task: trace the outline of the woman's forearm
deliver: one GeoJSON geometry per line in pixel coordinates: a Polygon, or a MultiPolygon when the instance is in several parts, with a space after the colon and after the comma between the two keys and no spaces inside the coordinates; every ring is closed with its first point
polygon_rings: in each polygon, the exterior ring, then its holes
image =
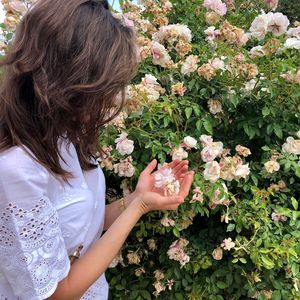
{"type": "Polygon", "coordinates": [[[140,199],[135,198],[126,209],[116,220],[102,237],[93,245],[91,249],[76,262],[72,266],[68,276],[60,282],[54,294],[48,299],[51,300],[79,300],[80,298],[86,291],[106,270],[121,248],[127,237],[135,225],[143,214],[143,210],[140,199]]]}
{"type": "MultiPolygon", "coordinates": [[[[106,204],[105,212],[104,231],[108,230],[110,226],[111,226],[124,210],[125,209],[120,206],[120,202],[119,200],[107,205],[106,204]]],[[[130,203],[138,196],[134,193],[131,194],[126,196],[124,200],[125,207],[127,207],[131,204],[130,203]]]]}

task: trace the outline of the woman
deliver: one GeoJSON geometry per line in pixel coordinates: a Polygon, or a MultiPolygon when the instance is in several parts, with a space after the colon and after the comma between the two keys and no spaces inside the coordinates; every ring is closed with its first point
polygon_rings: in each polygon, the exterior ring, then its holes
{"type": "Polygon", "coordinates": [[[107,299],[108,287],[103,274],[120,249],[131,230],[143,214],[153,210],[175,210],[188,194],[194,174],[188,171],[187,162],[174,162],[167,165],[181,182],[181,188],[178,195],[166,197],[160,190],[154,188],[154,173],[156,161],[151,162],[141,175],[135,191],[126,198],[105,207],[105,183],[103,173],[96,164],[95,155],[99,151],[98,138],[99,129],[119,113],[123,104],[115,100],[117,94],[124,94],[124,88],[132,78],[137,64],[133,31],[110,13],[107,1],[65,0],[41,0],[34,5],[21,21],[12,46],[1,64],[5,71],[5,77],[1,87],[0,111],[0,299],[28,299],[107,299]],[[72,264],[69,258],[75,251],[75,257],[81,252],[80,258],[72,264]],[[104,229],[105,234],[100,237],[104,229]]]}

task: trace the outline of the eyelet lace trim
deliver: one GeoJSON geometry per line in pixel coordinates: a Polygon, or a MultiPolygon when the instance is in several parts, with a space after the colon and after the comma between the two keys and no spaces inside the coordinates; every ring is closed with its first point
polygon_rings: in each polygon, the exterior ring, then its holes
{"type": "Polygon", "coordinates": [[[58,215],[50,203],[49,199],[42,199],[30,209],[25,209],[13,203],[9,203],[4,209],[0,209],[0,255],[1,267],[0,267],[11,285],[22,299],[44,299],[50,297],[54,292],[59,281],[66,277],[69,271],[70,265],[67,252],[65,246],[61,233],[59,225],[58,215]]]}

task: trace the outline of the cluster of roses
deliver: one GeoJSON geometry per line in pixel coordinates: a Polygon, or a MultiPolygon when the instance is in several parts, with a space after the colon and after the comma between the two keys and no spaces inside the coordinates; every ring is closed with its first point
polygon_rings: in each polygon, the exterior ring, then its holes
{"type": "MultiPolygon", "coordinates": [[[[300,132],[299,130],[296,134],[297,138],[296,140],[294,137],[288,137],[282,147],[282,152],[285,153],[292,155],[300,156],[300,132]]],[[[280,170],[280,165],[278,161],[277,161],[280,155],[281,154],[277,154],[272,156],[270,161],[267,161],[264,165],[266,172],[271,174],[280,170]]],[[[300,161],[299,159],[299,163],[300,165],[300,161]]]]}

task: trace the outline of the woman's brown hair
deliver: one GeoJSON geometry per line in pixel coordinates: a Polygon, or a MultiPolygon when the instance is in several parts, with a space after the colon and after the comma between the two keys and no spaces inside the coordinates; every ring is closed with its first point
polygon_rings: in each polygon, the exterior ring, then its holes
{"type": "Polygon", "coordinates": [[[65,136],[75,145],[82,168],[86,170],[91,168],[90,159],[100,150],[98,140],[99,128],[110,120],[118,114],[123,104],[121,100],[117,106],[115,100],[118,93],[124,94],[124,89],[133,77],[137,62],[135,43],[133,30],[127,27],[109,11],[107,1],[95,0],[40,0],[29,10],[20,23],[13,43],[5,57],[0,64],[4,69],[5,73],[0,92],[0,152],[14,146],[25,146],[31,150],[37,160],[51,172],[62,176],[65,180],[71,175],[61,168],[58,141],[60,137],[65,136]]]}

